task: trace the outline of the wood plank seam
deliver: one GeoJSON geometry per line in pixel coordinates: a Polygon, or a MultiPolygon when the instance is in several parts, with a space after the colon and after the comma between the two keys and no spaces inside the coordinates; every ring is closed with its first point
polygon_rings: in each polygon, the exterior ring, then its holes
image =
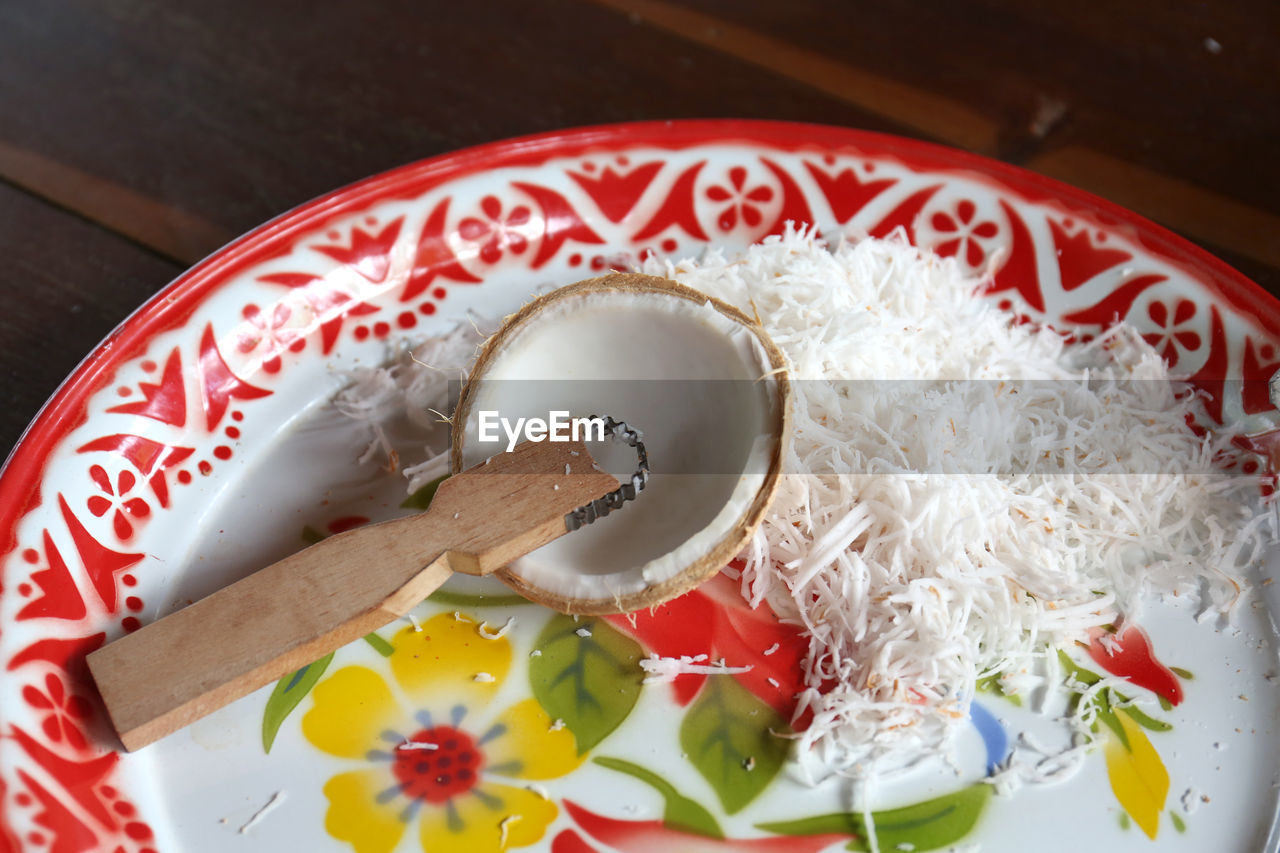
{"type": "MultiPolygon", "coordinates": [[[[955,101],[864,71],[735,24],[662,0],[589,0],[594,3],[697,44],[747,62],[909,127],[933,139],[989,156],[999,155],[999,125],[955,101]]],[[[1094,193],[1191,237],[1280,269],[1280,217],[1188,182],[1079,145],[1043,151],[1043,143],[1052,136],[1053,122],[1040,134],[1029,128],[1009,150],[1017,150],[1025,167],[1094,193]]]]}
{"type": "Polygon", "coordinates": [[[661,0],[590,0],[595,3],[704,46],[739,59],[885,117],[928,136],[981,153],[995,154],[1000,125],[961,103],[846,64],[746,28],[661,0]]]}
{"type": "Polygon", "coordinates": [[[1280,217],[1190,183],[1088,148],[1067,146],[1033,156],[1025,164],[1026,168],[1088,190],[1200,240],[1247,256],[1273,267],[1280,267],[1280,217]]]}
{"type": "Polygon", "coordinates": [[[0,179],[19,189],[104,228],[167,260],[189,267],[228,242],[235,236],[200,217],[180,210],[106,179],[87,173],[46,156],[0,141],[0,179]]]}

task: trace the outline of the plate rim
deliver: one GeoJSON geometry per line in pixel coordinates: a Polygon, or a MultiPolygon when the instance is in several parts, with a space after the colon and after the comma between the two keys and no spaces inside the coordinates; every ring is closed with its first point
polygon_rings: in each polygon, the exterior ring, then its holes
{"type": "MultiPolygon", "coordinates": [[[[1280,300],[1205,250],[1137,214],[1094,195],[1024,169],[961,150],[892,135],[819,124],[731,119],[703,119],[672,122],[631,122],[557,130],[482,144],[418,160],[359,180],[302,203],[238,237],[177,276],[128,315],[67,376],[24,431],[0,471],[0,494],[14,494],[0,513],[7,544],[0,553],[10,554],[17,545],[17,531],[28,514],[41,505],[46,465],[68,435],[87,421],[89,400],[112,382],[117,369],[148,347],[155,336],[185,324],[210,295],[229,283],[240,270],[274,257],[291,247],[299,235],[382,202],[412,198],[442,184],[501,168],[543,165],[550,160],[638,148],[678,151],[700,145],[758,145],[789,153],[834,153],[898,161],[914,170],[984,182],[1031,203],[1094,217],[1105,228],[1115,229],[1155,256],[1187,272],[1223,303],[1251,316],[1261,331],[1280,336],[1280,300]]],[[[1270,828],[1273,838],[1280,823],[1278,811],[1270,828]]]]}
{"type": "Polygon", "coordinates": [[[1256,313],[1259,302],[1280,308],[1280,299],[1211,253],[1149,219],[1094,194],[1024,168],[956,148],[880,132],[817,123],[731,118],[638,121],[581,126],[501,139],[424,158],[358,180],[301,203],[225,244],[169,282],[132,312],[99,342],[57,387],[24,430],[0,470],[0,493],[20,496],[0,513],[0,554],[15,548],[17,522],[42,503],[39,486],[46,459],[64,436],[80,424],[87,399],[109,378],[115,365],[128,360],[156,334],[178,326],[196,309],[201,297],[236,270],[269,256],[294,233],[376,201],[412,196],[450,180],[501,167],[537,164],[555,156],[575,156],[592,149],[620,145],[677,149],[700,143],[763,143],[782,150],[872,147],[882,155],[907,155],[912,165],[963,172],[996,182],[1031,202],[1069,204],[1086,208],[1132,230],[1140,245],[1177,265],[1205,277],[1232,307],[1253,315],[1263,330],[1280,337],[1280,312],[1256,313]]]}

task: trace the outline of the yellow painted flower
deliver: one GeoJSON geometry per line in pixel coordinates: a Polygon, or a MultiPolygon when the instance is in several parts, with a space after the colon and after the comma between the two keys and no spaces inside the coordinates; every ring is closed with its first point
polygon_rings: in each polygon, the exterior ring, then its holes
{"type": "Polygon", "coordinates": [[[490,704],[511,667],[512,649],[505,637],[493,641],[479,635],[476,624],[443,613],[422,624],[420,632],[408,627],[394,637],[390,681],[365,666],[345,666],[319,683],[313,691],[314,705],[302,720],[302,732],[313,745],[328,753],[364,765],[331,777],[323,788],[329,803],[325,828],[334,837],[350,844],[357,853],[388,853],[400,843],[410,824],[416,821],[421,848],[432,853],[475,853],[531,845],[540,839],[557,814],[556,805],[525,785],[528,781],[555,778],[574,770],[581,762],[573,735],[566,729],[552,729],[552,721],[534,698],[521,701],[494,714],[490,704]]]}

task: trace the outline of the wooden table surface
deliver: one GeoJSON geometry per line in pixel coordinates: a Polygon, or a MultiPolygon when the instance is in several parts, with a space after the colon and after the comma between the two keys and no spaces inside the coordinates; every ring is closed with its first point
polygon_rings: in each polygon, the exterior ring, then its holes
{"type": "Polygon", "coordinates": [[[1280,296],[1280,5],[1273,0],[1084,4],[1027,0],[825,2],[818,0],[497,0],[469,3],[261,0],[177,3],[166,0],[11,0],[0,4],[0,364],[0,453],[6,452],[65,375],[128,313],[188,266],[246,230],[322,192],[403,163],[485,141],[579,125],[651,118],[740,117],[803,120],[890,132],[965,148],[1056,177],[1122,204],[1189,237],[1280,296]]]}

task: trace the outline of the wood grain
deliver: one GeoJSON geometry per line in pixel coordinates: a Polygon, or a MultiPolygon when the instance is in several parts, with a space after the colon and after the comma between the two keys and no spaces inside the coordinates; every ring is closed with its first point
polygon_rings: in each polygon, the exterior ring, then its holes
{"type": "Polygon", "coordinates": [[[86,221],[9,186],[0,183],[0,284],[5,310],[0,311],[0,456],[6,455],[41,406],[78,362],[126,316],[180,272],[180,267],[86,221]]]}
{"type": "Polygon", "coordinates": [[[69,166],[32,151],[26,151],[0,141],[0,172],[17,187],[106,228],[183,267],[190,266],[229,242],[237,235],[219,228],[198,217],[146,197],[123,186],[69,166]]]}
{"type": "Polygon", "coordinates": [[[1210,247],[1226,249],[1263,265],[1252,274],[1275,293],[1280,293],[1280,253],[1274,235],[1280,232],[1280,160],[1273,152],[1280,135],[1280,82],[1265,21],[1274,24],[1270,37],[1280,30],[1276,4],[1250,2],[1230,15],[1144,3],[1093,10],[1048,3],[1017,4],[996,0],[944,5],[917,0],[861,5],[841,11],[819,0],[780,4],[740,3],[735,0],[591,0],[683,38],[758,65],[896,121],[929,138],[1022,165],[1112,200],[1210,247]],[[1232,46],[1215,54],[1205,47],[1212,32],[1232,46]],[[1256,177],[1242,184],[1242,168],[1256,177]]]}
{"type": "Polygon", "coordinates": [[[1034,170],[1076,186],[1089,189],[1127,208],[1147,215],[1202,242],[1247,255],[1271,267],[1280,268],[1280,216],[1230,199],[1187,182],[1173,178],[1099,152],[1067,146],[1034,157],[1025,165],[1034,170]]]}
{"type": "Polygon", "coordinates": [[[237,235],[321,193],[407,162],[495,139],[580,125],[636,119],[734,115],[824,122],[898,132],[908,128],[759,67],[664,34],[612,11],[568,0],[435,4],[428,8],[398,2],[266,3],[236,0],[191,9],[159,0],[123,0],[108,4],[68,0],[55,4],[7,4],[0,7],[0,140],[209,223],[237,235]]]}
{"type": "Polygon", "coordinates": [[[136,750],[408,613],[456,571],[485,575],[566,533],[565,515],[619,487],[615,477],[592,469],[592,458],[582,442],[525,443],[441,484],[427,512],[340,533],[265,568],[193,604],[91,653],[86,660],[114,727],[126,749],[136,750]]]}
{"type": "Polygon", "coordinates": [[[728,18],[715,18],[666,0],[593,0],[600,5],[628,14],[632,19],[664,29],[690,41],[704,45],[890,119],[920,134],[988,155],[995,155],[999,124],[959,100],[943,97],[929,90],[908,85],[869,70],[798,47],[782,39],[734,23],[728,18]]]}
{"type": "Polygon", "coordinates": [[[965,106],[1001,127],[1000,158],[1016,162],[1056,146],[1083,147],[1198,186],[1260,209],[1280,214],[1280,160],[1273,151],[1280,134],[1280,74],[1276,74],[1276,52],[1280,42],[1280,6],[1270,0],[1172,4],[1143,0],[1106,4],[1074,4],[1043,0],[971,0],[945,4],[926,0],[890,0],[841,6],[820,0],[790,0],[784,4],[736,0],[660,0],[761,34],[804,52],[866,71],[965,106]],[[1031,131],[1047,100],[1060,104],[1064,111],[1049,127],[1031,131]]]}
{"type": "Polygon", "coordinates": [[[512,0],[431,7],[394,3],[259,3],[241,0],[189,9],[159,0],[125,0],[111,4],[65,0],[49,4],[0,4],[0,183],[0,244],[10,268],[0,276],[0,297],[13,309],[0,316],[0,366],[6,379],[0,423],[0,451],[9,448],[59,382],[124,317],[206,250],[319,194],[402,163],[495,139],[577,125],[636,119],[732,115],[835,123],[893,132],[907,128],[757,67],[661,33],[613,12],[567,0],[530,4],[512,0]],[[719,81],[714,85],[689,85],[693,79],[719,81]]]}
{"type": "Polygon", "coordinates": [[[822,0],[556,0],[422,6],[402,0],[179,5],[156,0],[0,4],[0,185],[0,247],[10,266],[0,277],[0,362],[5,378],[0,440],[7,449],[62,377],[120,320],[178,271],[224,241],[318,194],[405,162],[517,134],[633,119],[736,116],[813,121],[924,137],[993,153],[1110,198],[1183,233],[1280,296],[1276,225],[1280,212],[1280,76],[1275,71],[1280,6],[1268,0],[1172,5],[1150,0],[1089,6],[1040,0],[892,1],[837,5],[822,0]]]}

